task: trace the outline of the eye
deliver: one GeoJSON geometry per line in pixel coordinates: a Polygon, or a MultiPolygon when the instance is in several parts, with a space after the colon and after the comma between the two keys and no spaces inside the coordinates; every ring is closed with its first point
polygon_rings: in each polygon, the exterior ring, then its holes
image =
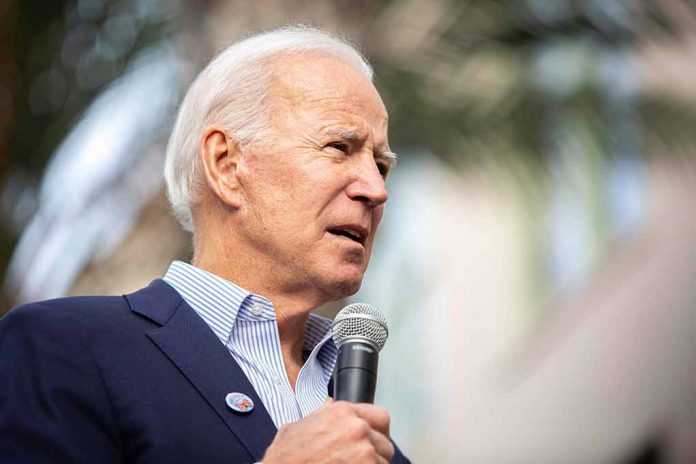
{"type": "Polygon", "coordinates": [[[382,177],[386,179],[390,169],[390,165],[387,161],[377,160],[376,159],[376,164],[380,173],[382,177]]]}
{"type": "Polygon", "coordinates": [[[340,142],[333,142],[326,145],[326,146],[340,151],[344,153],[348,153],[349,151],[349,147],[347,144],[340,142]]]}

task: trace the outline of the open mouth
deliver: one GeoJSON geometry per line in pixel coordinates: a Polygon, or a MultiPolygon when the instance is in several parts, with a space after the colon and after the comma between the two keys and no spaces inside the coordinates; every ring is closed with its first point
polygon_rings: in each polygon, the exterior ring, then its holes
{"type": "Polygon", "coordinates": [[[327,231],[332,234],[337,236],[344,237],[362,245],[364,245],[366,234],[362,233],[362,232],[351,229],[345,228],[332,228],[327,231]]]}

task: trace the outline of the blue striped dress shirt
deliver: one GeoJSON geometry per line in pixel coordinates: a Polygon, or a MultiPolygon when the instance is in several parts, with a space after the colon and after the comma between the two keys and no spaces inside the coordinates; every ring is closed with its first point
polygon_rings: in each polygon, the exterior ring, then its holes
{"type": "Polygon", "coordinates": [[[328,395],[328,384],[337,358],[337,349],[330,336],[331,320],[310,313],[307,324],[303,349],[306,360],[297,378],[295,391],[291,388],[283,362],[275,314],[272,302],[262,296],[251,293],[220,277],[180,261],[173,261],[162,280],[174,288],[207,324],[229,351],[248,378],[278,428],[284,424],[296,421],[316,410],[324,404],[328,395]]]}

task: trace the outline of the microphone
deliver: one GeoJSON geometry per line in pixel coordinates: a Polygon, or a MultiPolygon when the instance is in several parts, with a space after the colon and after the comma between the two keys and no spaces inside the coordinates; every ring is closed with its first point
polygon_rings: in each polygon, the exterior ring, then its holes
{"type": "Polygon", "coordinates": [[[384,345],[388,336],[388,329],[386,320],[382,313],[373,306],[363,303],[354,303],[343,308],[336,316],[332,326],[332,338],[338,349],[338,355],[334,375],[334,399],[358,403],[374,403],[378,362],[378,354],[384,345]]]}

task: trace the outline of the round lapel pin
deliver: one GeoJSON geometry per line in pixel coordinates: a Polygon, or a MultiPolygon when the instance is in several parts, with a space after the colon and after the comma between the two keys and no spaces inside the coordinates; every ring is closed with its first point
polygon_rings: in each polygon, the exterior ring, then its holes
{"type": "Polygon", "coordinates": [[[236,412],[243,413],[248,413],[252,411],[254,407],[254,404],[250,397],[242,393],[236,392],[226,394],[225,402],[229,408],[236,412]]]}

